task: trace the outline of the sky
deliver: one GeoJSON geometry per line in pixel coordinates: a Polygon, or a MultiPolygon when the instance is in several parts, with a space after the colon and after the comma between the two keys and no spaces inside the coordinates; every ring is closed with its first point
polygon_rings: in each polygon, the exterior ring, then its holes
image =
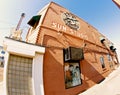
{"type": "MultiPolygon", "coordinates": [[[[53,2],[55,2],[67,9],[72,13],[83,19],[83,20],[87,22],[91,25],[95,27],[98,31],[104,35],[110,40],[115,44],[113,45],[117,48],[117,52],[120,59],[120,9],[111,1],[113,0],[53,0],[53,2]]],[[[24,41],[29,26],[27,23],[30,19],[32,16],[36,15],[38,11],[51,1],[52,0],[0,0],[0,45],[2,45],[3,38],[10,35],[10,31],[15,27],[17,26],[19,19],[20,19],[21,13],[25,13],[25,17],[23,20],[20,28],[23,29],[23,33],[22,36],[24,41]]]]}

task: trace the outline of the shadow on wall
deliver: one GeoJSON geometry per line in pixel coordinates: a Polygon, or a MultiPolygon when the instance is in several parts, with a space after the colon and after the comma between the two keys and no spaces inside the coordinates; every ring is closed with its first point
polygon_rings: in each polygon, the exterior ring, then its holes
{"type": "Polygon", "coordinates": [[[79,86],[72,87],[68,89],[65,88],[65,80],[64,69],[63,54],[63,50],[61,49],[57,49],[53,47],[54,48],[50,47],[52,48],[46,48],[46,50],[44,58],[44,80],[45,94],[48,95],[60,95],[61,92],[61,95],[74,95],[79,93],[87,89],[95,84],[99,83],[100,81],[104,79],[104,75],[103,77],[100,72],[97,70],[96,70],[95,66],[92,65],[97,64],[99,63],[91,63],[85,59],[82,61],[80,63],[81,74],[83,75],[82,84],[83,85],[77,85],[79,86]]]}
{"type": "MultiPolygon", "coordinates": [[[[46,49],[44,57],[43,73],[44,83],[45,95],[77,95],[77,94],[82,92],[89,88],[89,87],[94,85],[94,84],[98,83],[102,80],[104,79],[104,75],[103,77],[100,72],[97,70],[96,69],[94,65],[96,63],[91,63],[91,62],[85,59],[82,61],[80,61],[80,66],[82,78],[82,85],[78,85],[70,88],[68,89],[65,88],[65,79],[64,64],[63,51],[62,47],[64,47],[68,46],[67,44],[63,43],[64,38],[59,40],[58,38],[55,38],[49,35],[44,35],[43,45],[48,47],[46,47],[46,49]],[[53,46],[54,47],[49,47],[51,46],[53,46]]],[[[74,43],[72,42],[67,41],[67,43],[73,46],[74,46],[74,43]]],[[[98,64],[97,62],[96,64],[98,64]]]]}
{"type": "Polygon", "coordinates": [[[83,77],[84,75],[84,81],[85,81],[91,86],[95,84],[99,83],[103,80],[106,78],[99,72],[101,71],[96,70],[98,69],[94,67],[96,66],[97,68],[96,64],[97,64],[99,63],[92,63],[88,61],[85,59],[82,61],[82,66],[81,66],[83,77]],[[94,64],[96,65],[94,66],[93,67],[94,64]]]}
{"type": "MultiPolygon", "coordinates": [[[[62,87],[65,87],[64,81],[64,77],[63,64],[62,65],[63,61],[64,60],[60,59],[62,57],[62,53],[61,50],[60,50],[53,48],[46,48],[46,51],[44,57],[44,65],[43,69],[44,75],[44,81],[45,95],[58,95],[54,93],[63,93],[64,88],[62,87]]],[[[65,94],[60,94],[63,95],[65,94]]]]}

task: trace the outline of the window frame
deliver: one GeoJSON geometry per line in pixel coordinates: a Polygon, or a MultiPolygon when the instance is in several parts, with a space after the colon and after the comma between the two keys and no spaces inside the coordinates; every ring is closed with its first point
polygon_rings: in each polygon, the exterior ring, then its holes
{"type": "Polygon", "coordinates": [[[106,66],[105,67],[104,57],[102,55],[100,58],[101,67],[104,69],[106,66]]]}
{"type": "Polygon", "coordinates": [[[82,85],[81,71],[79,62],[65,62],[64,65],[64,73],[65,85],[66,90],[67,89],[82,85]],[[73,69],[72,67],[73,65],[73,69]],[[71,70],[70,71],[70,69],[71,69],[71,70]]]}

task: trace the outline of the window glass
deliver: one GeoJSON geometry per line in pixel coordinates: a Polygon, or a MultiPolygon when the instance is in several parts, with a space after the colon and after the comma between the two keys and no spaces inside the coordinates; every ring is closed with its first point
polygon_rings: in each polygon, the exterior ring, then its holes
{"type": "Polygon", "coordinates": [[[20,56],[10,55],[8,66],[7,82],[8,86],[7,84],[8,91],[8,95],[33,95],[32,88],[32,58],[29,58],[20,56]]]}
{"type": "Polygon", "coordinates": [[[110,54],[107,55],[108,61],[112,61],[112,56],[111,58],[110,54]]]}
{"type": "Polygon", "coordinates": [[[65,77],[65,87],[68,88],[76,86],[81,84],[81,80],[80,71],[79,63],[65,63],[64,67],[65,77]]]}
{"type": "Polygon", "coordinates": [[[102,57],[104,56],[100,57],[100,60],[102,68],[105,68],[104,57],[102,57]]]}

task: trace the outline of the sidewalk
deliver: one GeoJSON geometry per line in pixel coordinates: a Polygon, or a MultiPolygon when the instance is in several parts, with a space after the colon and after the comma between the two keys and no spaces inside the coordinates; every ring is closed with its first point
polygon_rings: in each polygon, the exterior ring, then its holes
{"type": "Polygon", "coordinates": [[[96,85],[84,92],[78,95],[120,95],[120,67],[119,67],[115,70],[107,77],[106,78],[104,81],[99,84],[96,85]]]}
{"type": "Polygon", "coordinates": [[[4,95],[3,92],[3,82],[0,82],[0,95],[4,95]]]}

